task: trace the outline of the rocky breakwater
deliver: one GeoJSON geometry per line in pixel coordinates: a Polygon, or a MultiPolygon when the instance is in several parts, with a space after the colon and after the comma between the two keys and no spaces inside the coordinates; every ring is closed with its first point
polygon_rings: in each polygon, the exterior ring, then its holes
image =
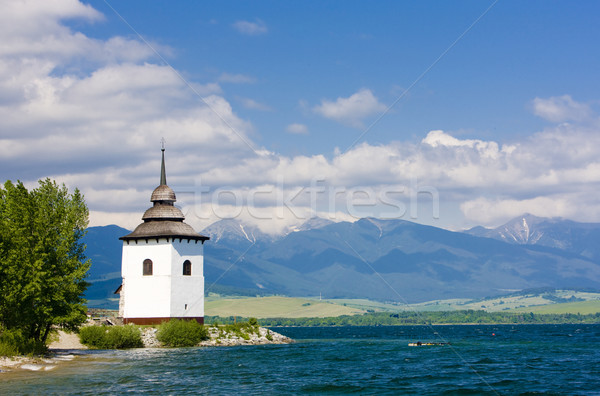
{"type": "MultiPolygon", "coordinates": [[[[221,325],[223,326],[214,326],[208,327],[208,331],[210,339],[201,342],[198,346],[227,346],[250,345],[281,344],[288,344],[293,342],[292,339],[269,329],[260,327],[250,330],[247,328],[241,328],[233,326],[221,325]]],[[[142,340],[145,348],[156,348],[162,346],[156,337],[157,329],[150,327],[142,330],[142,340]]]]}
{"type": "Polygon", "coordinates": [[[248,345],[277,344],[284,344],[293,343],[292,339],[281,334],[277,333],[265,328],[259,327],[257,332],[246,332],[227,331],[227,326],[221,327],[209,327],[210,340],[203,341],[200,345],[203,346],[225,346],[248,345]]]}

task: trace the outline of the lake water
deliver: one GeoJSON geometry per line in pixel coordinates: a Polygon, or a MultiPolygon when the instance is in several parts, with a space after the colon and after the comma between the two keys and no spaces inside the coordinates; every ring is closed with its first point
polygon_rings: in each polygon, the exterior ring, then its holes
{"type": "Polygon", "coordinates": [[[407,326],[316,328],[280,328],[275,330],[297,340],[293,345],[280,345],[208,348],[144,349],[121,351],[92,351],[49,372],[0,373],[0,394],[85,394],[96,395],[130,393],[162,394],[276,394],[356,393],[361,394],[545,394],[600,394],[600,325],[487,325],[483,326],[407,326]],[[408,342],[419,341],[451,342],[452,345],[409,347],[408,342]]]}

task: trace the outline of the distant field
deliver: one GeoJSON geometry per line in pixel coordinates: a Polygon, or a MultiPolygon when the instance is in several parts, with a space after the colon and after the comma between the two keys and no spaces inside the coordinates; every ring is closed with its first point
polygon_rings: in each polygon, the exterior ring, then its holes
{"type": "Polygon", "coordinates": [[[435,311],[449,311],[469,309],[489,311],[551,313],[572,313],[591,314],[600,312],[600,295],[596,293],[589,293],[566,291],[560,296],[567,298],[574,296],[578,298],[590,299],[586,301],[563,303],[555,303],[538,295],[507,296],[490,299],[476,300],[455,299],[451,300],[439,300],[407,305],[393,302],[384,303],[365,299],[336,299],[320,300],[316,298],[301,298],[277,296],[263,297],[240,297],[212,296],[207,298],[205,302],[205,313],[209,316],[235,316],[265,318],[269,317],[273,318],[284,317],[289,318],[312,317],[323,317],[361,314],[367,312],[435,311]]]}
{"type": "Polygon", "coordinates": [[[600,300],[592,300],[588,301],[552,304],[539,306],[522,307],[508,312],[532,312],[542,314],[558,314],[567,313],[594,314],[600,312],[600,300]]]}
{"type": "Polygon", "coordinates": [[[231,316],[254,317],[258,318],[279,317],[295,318],[306,317],[323,317],[347,315],[361,314],[367,311],[361,309],[312,299],[274,296],[270,297],[231,298],[217,299],[210,298],[205,301],[205,315],[226,317],[231,316]]]}
{"type": "Polygon", "coordinates": [[[386,303],[379,302],[366,299],[328,299],[323,301],[331,303],[357,309],[363,312],[368,310],[378,312],[384,311],[395,312],[402,310],[403,305],[398,304],[386,303]]]}
{"type": "Polygon", "coordinates": [[[383,312],[417,311],[450,311],[460,309],[455,305],[458,303],[462,303],[467,300],[462,300],[458,299],[450,300],[431,301],[417,304],[406,304],[398,302],[389,302],[385,303],[366,299],[328,299],[327,301],[332,303],[346,306],[366,311],[383,312]]]}

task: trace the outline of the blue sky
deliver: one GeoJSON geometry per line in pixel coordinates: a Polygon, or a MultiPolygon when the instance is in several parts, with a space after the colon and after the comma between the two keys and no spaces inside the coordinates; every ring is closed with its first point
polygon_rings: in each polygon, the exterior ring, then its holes
{"type": "Polygon", "coordinates": [[[4,2],[0,73],[0,138],[3,142],[1,178],[33,182],[49,176],[83,190],[90,207],[92,225],[116,223],[130,228],[136,224],[155,183],[160,137],[167,139],[169,180],[197,228],[223,217],[234,216],[273,232],[280,232],[314,215],[345,221],[364,215],[404,219],[454,229],[480,224],[495,226],[522,212],[600,222],[600,208],[594,196],[600,181],[600,167],[597,158],[600,59],[596,46],[600,39],[598,2],[535,1],[387,2],[275,2],[59,1],[48,4],[31,0],[16,4],[4,2]],[[261,216],[238,207],[260,207],[261,216]]]}
{"type": "MultiPolygon", "coordinates": [[[[266,147],[287,154],[332,153],[334,147],[346,148],[365,128],[350,128],[314,114],[310,109],[321,102],[349,96],[361,89],[370,89],[383,105],[391,105],[457,39],[477,20],[482,17],[373,129],[364,140],[375,143],[386,143],[392,140],[418,139],[431,129],[449,130],[471,137],[486,136],[508,141],[541,129],[546,124],[529,111],[532,98],[558,96],[568,93],[579,101],[595,101],[600,82],[594,76],[600,67],[600,59],[593,43],[600,35],[600,27],[596,22],[600,6],[594,2],[569,3],[549,2],[378,2],[372,5],[361,2],[262,2],[258,3],[228,2],[189,2],[175,6],[170,2],[127,1],[122,4],[111,4],[128,23],[147,40],[168,46],[174,51],[167,61],[192,81],[218,81],[222,74],[246,76],[251,83],[233,83],[221,81],[222,88],[240,116],[253,122],[257,132],[256,140],[266,147]],[[264,27],[264,32],[244,36],[232,26],[239,21],[248,21],[264,27]],[[289,123],[303,123],[314,134],[298,137],[283,133],[289,123]],[[271,110],[246,109],[242,99],[250,99],[271,110]]],[[[108,38],[116,34],[131,37],[134,33],[101,1],[92,3],[106,15],[108,21],[85,27],[90,35],[108,38]]],[[[365,118],[365,126],[379,114],[365,118]]]]}

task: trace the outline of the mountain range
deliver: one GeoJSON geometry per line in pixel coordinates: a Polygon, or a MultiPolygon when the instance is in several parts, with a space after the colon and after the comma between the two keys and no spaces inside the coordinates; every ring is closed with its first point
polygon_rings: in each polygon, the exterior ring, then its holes
{"type": "Polygon", "coordinates": [[[479,226],[466,231],[472,235],[497,239],[512,244],[545,246],[559,249],[587,257],[596,261],[600,261],[600,223],[583,223],[557,218],[543,218],[534,216],[530,214],[524,214],[499,227],[492,229],[483,228],[479,226]]]}
{"type": "MultiPolygon", "coordinates": [[[[292,296],[322,296],[326,298],[364,298],[408,302],[455,298],[475,298],[506,294],[516,290],[543,287],[600,289],[600,249],[596,246],[600,232],[600,224],[579,223],[568,220],[540,218],[526,214],[494,229],[478,227],[462,232],[455,232],[402,220],[361,219],[355,222],[337,222],[316,218],[282,236],[273,236],[234,220],[220,220],[200,232],[212,238],[205,243],[205,291],[228,292],[248,294],[280,294],[292,296]]],[[[117,238],[130,232],[117,226],[90,227],[85,238],[88,256],[93,260],[89,278],[92,284],[87,293],[91,306],[107,304],[107,300],[120,283],[120,265],[121,243],[117,238]]]]}

